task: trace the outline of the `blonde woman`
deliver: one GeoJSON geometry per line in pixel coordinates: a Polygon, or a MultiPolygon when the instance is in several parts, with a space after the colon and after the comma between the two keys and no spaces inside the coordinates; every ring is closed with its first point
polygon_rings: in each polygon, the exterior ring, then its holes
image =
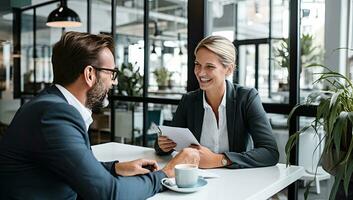
{"type": "MultiPolygon", "coordinates": [[[[176,127],[185,127],[189,128],[201,145],[192,145],[192,147],[198,149],[200,156],[199,168],[215,168],[219,167],[240,168],[261,167],[275,165],[278,161],[279,154],[275,140],[272,134],[272,130],[257,91],[252,88],[246,88],[230,82],[226,80],[226,77],[232,74],[235,68],[236,51],[234,45],[226,38],[219,36],[209,36],[200,41],[194,52],[196,58],[195,63],[194,72],[199,84],[200,89],[186,94],[183,96],[173,119],[172,125],[176,127]],[[250,143],[252,138],[254,147],[249,150],[247,148],[250,143]]],[[[163,155],[170,154],[174,149],[176,145],[174,142],[165,136],[159,136],[155,144],[156,154],[163,155]]]]}

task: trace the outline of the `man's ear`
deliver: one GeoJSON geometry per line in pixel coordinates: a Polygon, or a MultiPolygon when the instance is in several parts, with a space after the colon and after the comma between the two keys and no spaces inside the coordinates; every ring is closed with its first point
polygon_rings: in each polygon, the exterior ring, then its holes
{"type": "Polygon", "coordinates": [[[88,65],[89,66],[86,66],[83,72],[83,76],[84,80],[89,87],[92,87],[96,81],[96,75],[95,70],[92,66],[88,65]]]}

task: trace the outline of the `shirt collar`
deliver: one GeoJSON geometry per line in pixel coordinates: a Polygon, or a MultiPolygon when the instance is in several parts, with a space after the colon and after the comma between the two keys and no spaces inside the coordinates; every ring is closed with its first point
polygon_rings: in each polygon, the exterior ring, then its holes
{"type": "Polygon", "coordinates": [[[77,109],[81,115],[85,123],[87,132],[88,128],[93,121],[92,116],[92,111],[86,107],[70,92],[64,87],[58,84],[55,84],[55,85],[60,91],[64,96],[68,103],[77,109]]]}
{"type": "MultiPolygon", "coordinates": [[[[204,109],[209,108],[211,108],[211,106],[207,103],[205,93],[205,91],[203,91],[203,105],[204,109]]],[[[226,105],[226,92],[227,90],[225,86],[225,89],[222,99],[221,103],[219,107],[223,106],[224,108],[226,105]]]]}

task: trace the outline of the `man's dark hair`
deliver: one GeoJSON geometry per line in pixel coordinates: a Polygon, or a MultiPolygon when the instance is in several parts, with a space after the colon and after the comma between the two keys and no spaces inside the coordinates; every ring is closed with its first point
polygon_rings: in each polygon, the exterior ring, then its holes
{"type": "Polygon", "coordinates": [[[99,66],[99,54],[102,49],[107,48],[114,54],[114,45],[113,41],[111,37],[107,35],[96,35],[87,33],[75,32],[71,31],[62,35],[61,39],[55,44],[53,48],[52,61],[54,77],[53,84],[59,84],[65,86],[74,82],[79,76],[87,65],[99,66]]]}

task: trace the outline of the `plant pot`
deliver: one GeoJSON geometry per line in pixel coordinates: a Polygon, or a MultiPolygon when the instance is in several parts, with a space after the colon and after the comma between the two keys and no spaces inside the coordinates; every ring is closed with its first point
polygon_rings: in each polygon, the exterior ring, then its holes
{"type": "Polygon", "coordinates": [[[338,158],[336,153],[335,150],[334,150],[327,152],[323,152],[322,157],[322,165],[323,169],[329,173],[334,176],[336,175],[338,170],[342,170],[344,169],[340,169],[334,164],[336,163],[343,158],[346,154],[346,152],[342,151],[340,151],[340,155],[342,155],[338,158]]]}
{"type": "Polygon", "coordinates": [[[336,148],[335,147],[331,147],[331,148],[323,152],[322,157],[322,167],[329,173],[334,176],[336,175],[338,170],[339,171],[344,170],[341,166],[337,166],[337,163],[341,162],[346,156],[348,152],[349,148],[349,145],[352,139],[352,124],[348,122],[347,127],[347,132],[351,134],[346,135],[348,136],[346,137],[342,136],[341,140],[341,144],[339,154],[339,158],[336,152],[336,148]]]}
{"type": "Polygon", "coordinates": [[[161,90],[165,90],[169,87],[166,85],[158,85],[158,89],[161,90]]]}

